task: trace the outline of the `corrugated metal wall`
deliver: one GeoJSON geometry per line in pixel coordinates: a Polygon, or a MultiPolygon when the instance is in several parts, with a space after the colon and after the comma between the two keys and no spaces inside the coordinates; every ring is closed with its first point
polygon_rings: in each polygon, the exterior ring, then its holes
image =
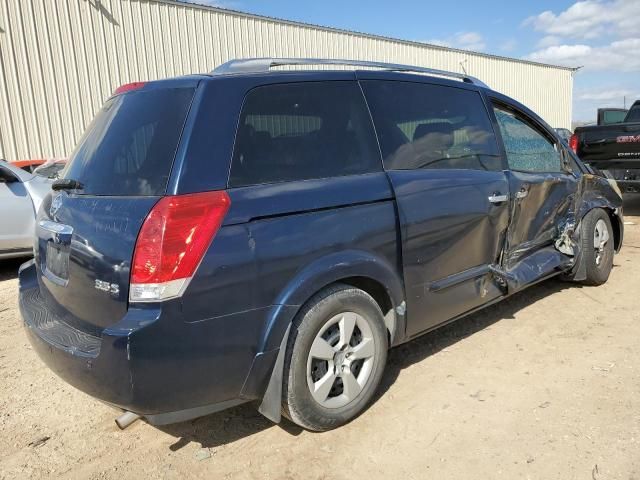
{"type": "Polygon", "coordinates": [[[468,74],[476,76],[495,89],[511,96],[530,106],[555,127],[571,127],[572,74],[570,70],[336,30],[160,0],[0,0],[0,158],[15,159],[61,157],[67,156],[98,108],[117,86],[132,81],[175,76],[180,74],[206,72],[231,58],[270,56],[346,58],[405,63],[461,72],[461,61],[468,74]]]}

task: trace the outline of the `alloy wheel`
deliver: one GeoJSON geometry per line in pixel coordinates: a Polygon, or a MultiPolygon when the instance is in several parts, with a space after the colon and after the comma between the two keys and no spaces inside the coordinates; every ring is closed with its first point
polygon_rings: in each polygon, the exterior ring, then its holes
{"type": "Polygon", "coordinates": [[[344,312],[330,318],[319,331],[312,344],[307,361],[307,383],[312,396],[323,408],[340,408],[354,401],[362,391],[370,377],[374,366],[375,342],[371,326],[366,318],[354,312],[344,312]]]}

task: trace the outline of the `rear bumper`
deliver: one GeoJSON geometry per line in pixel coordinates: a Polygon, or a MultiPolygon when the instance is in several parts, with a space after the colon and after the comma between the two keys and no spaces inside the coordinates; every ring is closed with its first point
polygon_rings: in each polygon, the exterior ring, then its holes
{"type": "Polygon", "coordinates": [[[20,268],[19,305],[28,337],[34,349],[47,366],[65,381],[82,391],[107,403],[145,416],[153,423],[170,423],[198,416],[260,397],[264,392],[278,351],[256,352],[256,336],[251,337],[251,331],[264,322],[264,315],[248,312],[198,323],[185,323],[180,315],[181,307],[179,302],[165,304],[161,307],[131,308],[118,323],[104,330],[99,337],[79,331],[51,313],[41,298],[34,264],[32,260],[20,268]]]}

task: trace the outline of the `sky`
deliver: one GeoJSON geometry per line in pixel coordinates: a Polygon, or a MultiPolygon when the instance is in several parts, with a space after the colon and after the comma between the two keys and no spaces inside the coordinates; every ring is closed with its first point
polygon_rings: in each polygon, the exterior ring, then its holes
{"type": "Polygon", "coordinates": [[[573,67],[583,67],[574,75],[573,122],[595,121],[597,107],[622,107],[626,98],[626,107],[640,96],[640,0],[528,1],[463,0],[451,1],[407,0],[386,1],[324,0],[320,2],[308,2],[296,0],[192,0],[196,3],[207,4],[256,14],[414,41],[443,45],[468,50],[573,67]]]}

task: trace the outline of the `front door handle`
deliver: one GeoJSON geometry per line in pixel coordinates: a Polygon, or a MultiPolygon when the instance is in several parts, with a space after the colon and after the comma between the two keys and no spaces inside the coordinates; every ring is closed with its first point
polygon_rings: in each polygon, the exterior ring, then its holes
{"type": "Polygon", "coordinates": [[[505,202],[508,200],[508,196],[505,194],[500,194],[499,191],[488,197],[489,202],[496,204],[505,202]]]}

